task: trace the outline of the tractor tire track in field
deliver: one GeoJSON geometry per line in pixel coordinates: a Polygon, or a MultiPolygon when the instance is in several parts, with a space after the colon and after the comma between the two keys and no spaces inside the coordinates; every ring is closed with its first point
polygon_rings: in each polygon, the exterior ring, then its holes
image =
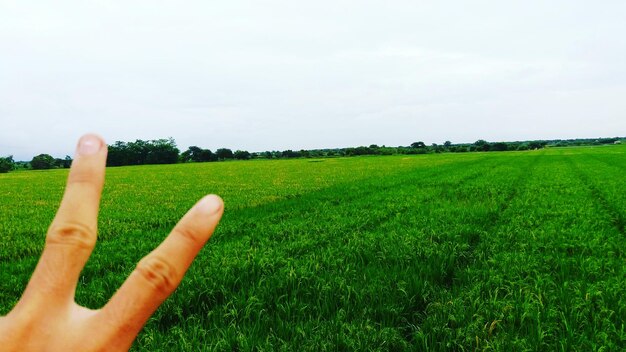
{"type": "MultiPolygon", "coordinates": [[[[533,171],[541,160],[544,153],[540,152],[535,154],[518,169],[516,175],[509,180],[510,190],[496,206],[494,211],[488,214],[488,218],[478,218],[469,223],[475,230],[468,234],[464,240],[468,243],[468,248],[458,253],[455,258],[452,266],[447,267],[439,284],[451,292],[451,296],[462,296],[461,292],[465,291],[467,286],[474,284],[474,279],[465,275],[469,268],[484,265],[484,261],[475,260],[493,249],[489,245],[489,239],[484,237],[503,224],[508,218],[506,213],[515,199],[526,186],[533,171]]],[[[432,313],[436,321],[437,311],[431,311],[429,303],[421,310],[419,319],[406,326],[400,327],[404,338],[412,344],[418,345],[415,336],[421,326],[427,323],[432,313]]],[[[433,302],[436,307],[438,303],[433,302]]],[[[473,180],[468,177],[468,181],[473,180]]]]}
{"type": "MultiPolygon", "coordinates": [[[[435,171],[428,174],[428,169],[421,168],[394,174],[400,181],[380,183],[375,177],[357,180],[359,184],[368,183],[371,187],[350,187],[350,184],[341,184],[317,191],[250,208],[244,208],[237,211],[238,217],[248,219],[233,226],[225,226],[226,222],[222,221],[220,233],[213,241],[223,241],[236,240],[245,234],[254,234],[258,217],[262,217],[262,221],[268,221],[267,215],[270,214],[270,220],[276,223],[287,221],[291,219],[300,218],[304,215],[314,212],[316,207],[333,206],[340,206],[344,204],[350,204],[354,201],[372,198],[376,195],[401,187],[414,187],[414,184],[407,184],[407,179],[413,181],[419,181],[423,179],[434,180],[446,173],[459,168],[459,165],[471,164],[473,165],[482,164],[489,159],[483,158],[461,163],[456,162],[442,165],[435,171]],[[355,192],[344,192],[348,188],[354,188],[355,192]],[[292,210],[286,213],[284,209],[292,210]],[[337,194],[343,195],[338,199],[337,194]]],[[[369,217],[367,221],[356,228],[350,227],[351,231],[364,231],[373,230],[381,226],[398,212],[408,210],[408,206],[395,208],[396,212],[377,217],[369,217]]],[[[476,178],[480,177],[482,170],[478,170],[461,177],[458,181],[444,182],[433,181],[420,184],[421,188],[438,188],[444,186],[455,186],[476,178]]]]}
{"type": "MultiPolygon", "coordinates": [[[[373,219],[370,223],[365,223],[356,229],[359,231],[373,231],[381,227],[398,213],[406,213],[411,207],[411,205],[402,205],[402,206],[395,208],[395,212],[388,212],[384,215],[373,219]]],[[[480,177],[484,173],[480,170],[469,173],[458,180],[438,183],[434,182],[419,186],[425,188],[436,188],[440,189],[444,187],[458,187],[480,177]]],[[[412,188],[416,186],[413,184],[407,184],[406,180],[404,180],[383,188],[374,192],[370,192],[369,194],[384,192],[391,188],[403,187],[412,188]]],[[[436,199],[441,194],[437,193],[433,193],[424,199],[426,201],[436,199]]],[[[435,179],[446,171],[441,171],[431,175],[431,177],[435,179]]]]}
{"type": "MultiPolygon", "coordinates": [[[[315,216],[316,209],[332,206],[338,194],[342,195],[341,201],[336,204],[343,217],[350,216],[352,204],[377,204],[376,200],[386,202],[387,194],[409,195],[415,193],[414,188],[433,188],[436,192],[426,192],[420,202],[434,201],[441,197],[446,188],[456,188],[484,177],[486,170],[497,170],[500,165],[495,159],[482,159],[470,162],[477,168],[459,167],[458,163],[429,172],[417,172],[413,170],[401,173],[397,180],[382,183],[372,178],[371,187],[362,186],[355,188],[360,192],[346,192],[344,188],[353,189],[347,184],[293,199],[289,199],[267,205],[254,209],[242,210],[250,213],[250,217],[238,216],[238,218],[251,220],[248,227],[235,224],[220,236],[227,235],[225,241],[235,241],[250,242],[251,247],[260,248],[272,244],[275,257],[290,257],[290,266],[306,265],[310,254],[331,246],[338,240],[337,234],[374,234],[389,222],[394,220],[398,213],[411,217],[411,208],[415,203],[391,201],[391,207],[374,207],[377,211],[361,210],[363,222],[355,221],[345,223],[331,220],[335,226],[330,229],[322,227],[320,232],[314,228],[316,222],[329,222],[315,216]],[[262,231],[254,225],[256,219],[263,223],[268,223],[267,216],[273,213],[276,208],[282,217],[275,222],[290,222],[299,218],[307,217],[294,228],[285,230],[295,232],[288,235],[277,235],[262,231]],[[449,172],[456,172],[449,180],[438,181],[439,177],[449,172]],[[297,239],[302,236],[314,239],[300,244],[297,239]],[[491,161],[490,165],[485,165],[485,160],[491,161]]],[[[413,296],[399,313],[405,320],[413,323],[392,326],[400,331],[406,341],[412,341],[414,332],[411,326],[418,326],[425,317],[428,302],[419,291],[412,291],[413,296]]],[[[450,253],[441,253],[442,258],[452,255],[457,261],[444,273],[437,273],[432,277],[423,278],[436,286],[449,287],[453,284],[454,270],[470,262],[461,263],[462,257],[457,257],[450,253]]],[[[519,175],[511,184],[520,184],[519,180],[529,171],[529,165],[519,170],[519,175]]],[[[499,209],[506,209],[515,194],[508,194],[499,209]]],[[[281,269],[275,267],[264,275],[281,275],[281,269]]],[[[485,223],[481,220],[476,220],[478,226],[485,223]]],[[[347,265],[355,265],[349,259],[347,265]]],[[[283,230],[278,225],[275,230],[283,230]]],[[[530,159],[526,165],[533,163],[530,159]]]]}
{"type": "MultiPolygon", "coordinates": [[[[521,190],[525,188],[529,178],[532,174],[532,171],[540,161],[542,154],[537,154],[526,164],[521,167],[516,176],[511,182],[513,186],[502,202],[497,206],[498,210],[491,213],[489,220],[486,226],[481,223],[476,223],[477,228],[485,233],[489,233],[502,224],[506,218],[505,214],[521,190]]],[[[457,269],[463,269],[469,267],[472,258],[474,257],[473,252],[479,248],[481,243],[481,236],[473,236],[469,238],[468,244],[470,245],[466,253],[458,263],[457,269]]]]}
{"type": "MultiPolygon", "coordinates": [[[[337,240],[336,233],[368,233],[375,232],[386,223],[394,218],[398,212],[408,211],[410,206],[399,206],[378,216],[369,216],[366,221],[356,226],[352,223],[342,224],[333,228],[330,234],[326,233],[314,234],[317,230],[312,227],[316,224],[310,224],[311,219],[320,220],[310,216],[296,228],[295,238],[304,235],[315,239],[300,246],[295,254],[289,244],[295,244],[300,241],[290,239],[284,240],[280,236],[269,235],[254,224],[256,220],[262,223],[268,223],[268,215],[279,213],[285,215],[275,221],[288,223],[293,220],[306,217],[308,213],[315,213],[317,208],[331,205],[337,194],[346,194],[342,189],[350,185],[342,185],[296,198],[287,199],[258,207],[239,210],[239,219],[243,219],[250,226],[243,226],[241,221],[232,225],[218,236],[221,243],[239,241],[243,243],[250,243],[251,247],[262,247],[269,243],[274,243],[272,250],[285,253],[282,257],[288,257],[291,265],[296,268],[301,262],[306,264],[309,254],[332,245],[332,242],[337,240]],[[250,214],[242,217],[241,212],[250,214]]],[[[457,162],[447,167],[443,167],[426,175],[422,172],[417,173],[413,170],[401,173],[403,177],[398,181],[374,184],[370,187],[360,187],[364,192],[348,192],[337,206],[345,208],[356,202],[357,204],[365,199],[374,199],[379,195],[386,195],[390,189],[411,188],[417,187],[414,181],[419,181],[425,176],[430,180],[436,180],[440,176],[459,167],[457,162]]],[[[484,168],[469,169],[463,168],[457,180],[445,183],[450,186],[459,185],[478,178],[484,173],[484,168]]],[[[211,294],[222,298],[216,299],[208,299],[214,303],[206,306],[213,308],[225,302],[225,296],[215,292],[211,294]]],[[[417,311],[423,313],[426,307],[426,303],[415,303],[411,312],[417,311]]],[[[419,186],[441,188],[441,182],[432,181],[419,186]]],[[[264,275],[281,275],[280,269],[275,267],[264,275]]],[[[482,158],[471,162],[475,165],[489,159],[482,158]]],[[[431,199],[440,196],[436,192],[425,199],[431,199]]],[[[203,301],[207,299],[198,297],[191,300],[195,301],[203,301]]],[[[236,288],[229,288],[229,290],[244,290],[243,286],[236,288]]],[[[249,280],[242,280],[240,284],[244,285],[249,280]]]]}
{"type": "Polygon", "coordinates": [[[503,203],[499,213],[498,222],[502,219],[502,214],[507,211],[512,203],[513,199],[519,194],[519,191],[525,188],[529,178],[532,174],[532,170],[536,168],[538,163],[539,163],[543,154],[539,154],[534,156],[530,163],[526,165],[521,169],[520,174],[516,178],[514,182],[517,185],[512,190],[507,197],[506,201],[503,203]]]}
{"type": "MultiPolygon", "coordinates": [[[[536,155],[530,160],[518,171],[518,175],[510,182],[514,186],[509,194],[505,196],[503,201],[497,206],[498,210],[493,212],[487,227],[481,227],[482,231],[488,232],[500,224],[506,211],[518,193],[519,189],[523,187],[529,174],[540,156],[536,155]]],[[[407,175],[411,177],[403,178],[399,181],[371,187],[360,193],[352,193],[347,197],[342,197],[340,204],[349,204],[353,201],[373,198],[378,194],[383,194],[392,189],[397,190],[401,188],[412,188],[417,186],[412,181],[420,181],[420,175],[416,175],[413,170],[397,175],[407,175]]],[[[336,192],[334,188],[330,190],[325,190],[321,196],[319,191],[310,195],[312,199],[304,202],[302,198],[277,203],[279,209],[285,207],[285,203],[289,204],[294,202],[290,216],[280,219],[281,221],[299,217],[308,212],[311,207],[316,207],[321,203],[334,204],[336,192]],[[308,206],[296,209],[303,204],[308,206]]],[[[344,228],[340,228],[335,231],[368,232],[375,231],[394,218],[397,213],[405,213],[410,211],[411,205],[402,204],[379,216],[373,216],[369,213],[366,221],[356,226],[349,224],[344,228]]],[[[439,192],[431,192],[423,201],[435,200],[441,197],[444,189],[449,188],[455,189],[479,179],[485,175],[485,168],[480,168],[464,175],[453,181],[434,181],[418,185],[422,188],[436,188],[439,192]]],[[[441,175],[447,172],[449,168],[442,168],[428,175],[428,179],[435,180],[441,175]]],[[[477,247],[480,241],[479,236],[472,236],[469,240],[470,251],[477,247]]],[[[451,276],[443,282],[449,287],[452,283],[451,276]]],[[[316,246],[327,245],[326,241],[316,242],[316,246]]],[[[499,164],[494,164],[489,168],[492,170],[497,168],[499,164]]],[[[475,225],[479,227],[485,223],[481,221],[475,225]]],[[[449,169],[459,169],[457,164],[449,169]]],[[[254,232],[251,227],[243,227],[254,232]]],[[[481,165],[485,159],[479,159],[481,165]]]]}
{"type": "MultiPolygon", "coordinates": [[[[242,208],[235,211],[239,214],[245,214],[249,221],[240,222],[236,223],[237,228],[230,228],[227,221],[231,214],[228,210],[218,229],[220,236],[215,236],[211,242],[215,243],[230,238],[235,238],[255,230],[258,219],[257,214],[276,214],[285,213],[277,210],[282,210],[286,207],[296,210],[300,204],[304,202],[311,205],[328,202],[334,205],[341,203],[349,203],[359,198],[367,197],[373,194],[400,186],[400,182],[374,185],[363,192],[357,192],[351,193],[339,199],[335,196],[338,191],[350,185],[349,183],[341,183],[316,191],[286,197],[277,201],[247,208],[242,208]]],[[[435,178],[456,168],[460,165],[480,164],[487,160],[485,156],[467,161],[455,161],[439,165],[434,173],[428,174],[430,169],[422,166],[395,174],[395,176],[402,176],[408,174],[422,175],[429,179],[435,178]]],[[[0,255],[0,263],[19,261],[30,261],[35,260],[41,255],[41,248],[23,250],[23,251],[9,255],[0,255]]],[[[153,222],[149,219],[141,226],[155,233],[169,233],[178,220],[168,223],[157,221],[153,222]]],[[[111,241],[120,241],[117,237],[103,236],[103,229],[100,229],[98,241],[99,246],[111,241]]],[[[294,212],[288,216],[281,216],[275,220],[280,221],[296,218],[309,211],[310,207],[300,212],[294,212]]],[[[373,184],[375,177],[366,177],[355,182],[362,183],[367,182],[373,184]]],[[[432,187],[437,185],[425,184],[424,187],[432,187]]]]}
{"type": "Polygon", "coordinates": [[[583,170],[569,158],[565,156],[565,160],[570,168],[579,178],[589,191],[593,199],[608,215],[613,225],[621,235],[626,235],[625,229],[626,221],[624,217],[620,211],[606,198],[602,192],[583,170]]]}
{"type": "MultiPolygon", "coordinates": [[[[519,168],[516,175],[510,182],[511,187],[509,192],[495,208],[496,208],[485,222],[485,218],[477,218],[470,222],[475,231],[468,234],[464,240],[467,241],[468,248],[457,253],[452,264],[446,267],[439,280],[434,282],[449,290],[456,291],[463,291],[466,285],[472,283],[464,280],[460,277],[468,268],[474,265],[481,265],[484,263],[475,261],[475,258],[481,255],[476,251],[488,251],[489,247],[482,246],[484,240],[480,234],[488,234],[503,223],[507,218],[505,214],[521,190],[525,188],[528,179],[544,153],[534,155],[534,156],[519,168]]],[[[421,310],[419,319],[413,321],[408,325],[400,327],[405,340],[415,344],[415,327],[422,326],[429,317],[429,304],[426,304],[421,310]]],[[[470,175],[462,181],[470,182],[479,178],[478,176],[470,175]]],[[[484,175],[484,171],[478,174],[484,175]]],[[[459,186],[465,183],[459,182],[459,186]]]]}
{"type": "Polygon", "coordinates": [[[622,171],[626,171],[626,165],[622,164],[616,164],[612,163],[597,155],[587,155],[587,157],[589,157],[602,163],[611,167],[622,170],[622,171]]]}

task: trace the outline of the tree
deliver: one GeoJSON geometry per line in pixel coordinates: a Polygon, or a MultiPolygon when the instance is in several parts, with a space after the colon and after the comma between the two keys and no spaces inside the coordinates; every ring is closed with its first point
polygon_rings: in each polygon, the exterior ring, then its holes
{"type": "Polygon", "coordinates": [[[66,156],[64,159],[58,158],[55,159],[55,167],[60,168],[70,168],[72,160],[70,156],[66,155],[66,156]]]}
{"type": "Polygon", "coordinates": [[[411,144],[411,147],[414,148],[418,149],[425,148],[426,146],[424,142],[420,141],[419,142],[415,142],[411,144]]]}
{"type": "Polygon", "coordinates": [[[207,149],[202,149],[199,153],[197,159],[197,161],[203,162],[216,161],[218,160],[217,155],[212,152],[211,150],[207,149]]]}
{"type": "Polygon", "coordinates": [[[506,143],[502,142],[496,142],[498,143],[493,143],[490,148],[491,151],[504,151],[508,150],[508,146],[506,143]]]}
{"type": "Polygon", "coordinates": [[[201,149],[195,146],[189,146],[187,150],[180,155],[179,160],[181,162],[189,162],[194,161],[193,155],[195,154],[194,150],[201,149]]]}
{"type": "Polygon", "coordinates": [[[176,146],[176,144],[173,138],[153,140],[147,143],[145,146],[147,153],[144,163],[149,164],[172,164],[178,161],[179,150],[176,146]]]}
{"type": "Polygon", "coordinates": [[[286,150],[281,153],[281,157],[286,158],[297,158],[301,157],[301,154],[299,152],[291,150],[286,150]]]}
{"type": "Polygon", "coordinates": [[[216,150],[216,154],[218,159],[220,160],[233,159],[234,157],[233,151],[227,148],[221,148],[216,150]]]}
{"type": "Polygon", "coordinates": [[[51,155],[47,154],[41,154],[34,157],[33,158],[30,163],[32,168],[36,170],[46,169],[50,169],[54,167],[55,165],[55,160],[51,155]]]}
{"type": "Polygon", "coordinates": [[[9,157],[0,157],[0,173],[6,173],[14,169],[15,165],[15,163],[12,156],[7,156],[9,157]]]}
{"type": "Polygon", "coordinates": [[[107,166],[114,166],[129,165],[130,163],[128,152],[127,144],[125,142],[117,141],[113,144],[108,146],[108,151],[106,163],[107,166]]]}
{"type": "Polygon", "coordinates": [[[108,146],[108,151],[107,166],[135,165],[152,164],[169,164],[178,162],[179,156],[179,151],[173,138],[161,139],[148,141],[138,140],[134,142],[124,142],[118,141],[113,144],[108,146]]]}
{"type": "Polygon", "coordinates": [[[441,153],[443,148],[443,147],[439,145],[436,143],[432,143],[432,144],[430,148],[431,150],[436,152],[437,153],[441,153]]]}
{"type": "Polygon", "coordinates": [[[444,146],[446,149],[451,147],[452,143],[448,140],[444,142],[444,146]]]}
{"type": "Polygon", "coordinates": [[[346,148],[346,155],[350,156],[369,155],[374,153],[375,152],[371,149],[365,146],[358,146],[360,147],[352,148],[346,148]]]}
{"type": "Polygon", "coordinates": [[[134,142],[130,142],[126,144],[126,152],[130,165],[140,165],[145,164],[148,156],[149,150],[148,142],[141,140],[137,140],[134,142]]]}
{"type": "Polygon", "coordinates": [[[186,151],[181,154],[181,160],[184,162],[201,162],[216,161],[217,157],[211,150],[207,149],[203,149],[199,147],[195,146],[190,146],[187,151],[186,151]]]}
{"type": "Polygon", "coordinates": [[[488,142],[484,140],[480,139],[474,143],[475,150],[480,151],[488,151],[490,150],[490,146],[488,142]]]}
{"type": "Polygon", "coordinates": [[[247,151],[238,150],[234,152],[234,158],[238,160],[247,160],[251,158],[250,153],[247,151]]]}
{"type": "Polygon", "coordinates": [[[378,149],[379,154],[384,155],[392,155],[396,153],[396,149],[391,147],[386,147],[382,146],[384,147],[378,149]]]}

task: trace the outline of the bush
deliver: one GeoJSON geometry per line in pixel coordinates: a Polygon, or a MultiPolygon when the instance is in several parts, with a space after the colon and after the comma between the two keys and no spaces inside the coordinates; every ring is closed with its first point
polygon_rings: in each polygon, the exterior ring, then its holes
{"type": "Polygon", "coordinates": [[[14,169],[15,165],[14,161],[12,156],[7,156],[9,157],[0,158],[0,173],[6,173],[14,169]]]}
{"type": "Polygon", "coordinates": [[[42,154],[35,156],[31,161],[31,165],[32,169],[38,170],[45,169],[50,169],[54,167],[55,165],[55,160],[51,155],[47,154],[42,154]]]}

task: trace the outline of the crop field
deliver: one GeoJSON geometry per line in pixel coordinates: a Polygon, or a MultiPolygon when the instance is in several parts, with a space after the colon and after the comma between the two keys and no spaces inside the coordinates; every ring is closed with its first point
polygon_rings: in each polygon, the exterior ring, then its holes
{"type": "MultiPolygon", "coordinates": [[[[323,351],[328,350],[535,351],[626,350],[626,146],[559,148],[520,152],[451,154],[207,163],[109,168],[99,218],[99,242],[80,279],[76,302],[94,309],[103,306],[128,275],[139,259],[157,245],[192,204],[206,193],[219,193],[226,203],[225,215],[216,233],[195,261],[178,290],[159,309],[136,340],[134,351],[273,350],[323,351]]],[[[18,300],[43,248],[45,233],[62,196],[67,170],[11,172],[0,176],[0,315],[6,314],[18,300]]]]}

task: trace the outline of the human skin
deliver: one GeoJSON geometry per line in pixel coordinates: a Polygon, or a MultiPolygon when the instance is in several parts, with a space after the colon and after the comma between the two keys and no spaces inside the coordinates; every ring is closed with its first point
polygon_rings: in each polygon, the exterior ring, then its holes
{"type": "Polygon", "coordinates": [[[136,268],[104,307],[95,311],[75,304],[75,292],[80,273],[88,259],[96,243],[97,235],[97,218],[104,179],[107,150],[106,144],[98,135],[89,134],[80,138],[68,178],[66,190],[57,213],[47,233],[44,251],[20,300],[8,315],[0,318],[0,351],[127,351],[148,319],[166,298],[176,289],[193,260],[214,231],[223,213],[223,202],[218,196],[210,195],[203,198],[188,211],[161,244],[139,262],[136,268]]]}

